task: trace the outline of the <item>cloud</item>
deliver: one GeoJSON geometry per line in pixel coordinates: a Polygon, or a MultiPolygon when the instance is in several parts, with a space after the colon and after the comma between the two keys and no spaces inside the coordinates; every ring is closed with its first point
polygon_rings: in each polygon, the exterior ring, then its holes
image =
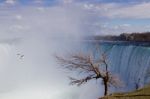
{"type": "MultiPolygon", "coordinates": [[[[94,3],[84,2],[72,0],[57,0],[58,3],[59,1],[58,5],[56,5],[52,8],[55,8],[56,6],[60,6],[59,4],[63,4],[63,6],[61,5],[63,7],[68,10],[64,11],[64,13],[71,13],[71,10],[69,12],[69,8],[70,9],[75,10],[75,14],[77,10],[82,13],[83,11],[85,15],[81,14],[80,19],[82,22],[77,21],[80,26],[77,26],[77,25],[73,28],[77,27],[83,30],[82,31],[81,35],[82,34],[86,33],[85,34],[89,35],[97,33],[101,34],[102,33],[103,35],[103,32],[100,33],[101,29],[105,29],[106,30],[108,28],[102,28],[101,26],[106,22],[110,20],[119,19],[123,20],[126,19],[148,19],[150,18],[149,7],[150,9],[150,4],[149,2],[145,3],[144,2],[140,3],[128,4],[130,5],[119,3],[94,3]],[[79,11],[80,10],[82,11],[79,11]],[[97,24],[99,25],[96,25],[97,24]]],[[[32,11],[35,13],[37,11],[38,12],[44,15],[45,14],[46,16],[46,14],[51,17],[53,15],[47,14],[49,13],[47,12],[51,10],[40,6],[35,9],[36,11],[32,11]]],[[[126,29],[124,28],[123,27],[121,23],[119,27],[119,25],[114,27],[113,28],[119,28],[114,31],[122,32],[126,29]],[[120,27],[120,31],[119,29],[120,27]]],[[[24,18],[19,11],[15,16],[18,21],[23,19],[24,18]]],[[[74,15],[71,16],[78,20],[78,16],[74,14],[74,15]]],[[[52,26],[54,31],[57,31],[56,26],[54,25],[52,26]]],[[[25,24],[20,26],[27,27],[29,30],[30,25],[26,26],[25,24]]],[[[43,31],[48,31],[48,29],[44,27],[43,31]]],[[[31,26],[31,28],[37,26],[39,23],[38,24],[31,26]]],[[[40,15],[41,18],[42,20],[45,16],[40,15]]],[[[109,27],[108,31],[113,29],[111,28],[113,27],[109,27]]],[[[70,19],[69,19],[72,23],[75,22],[70,19]]],[[[45,22],[42,23],[49,24],[51,23],[45,22]]],[[[64,27],[68,25],[63,25],[60,27],[64,27]]],[[[44,2],[41,0],[37,1],[40,2],[44,2]]],[[[133,29],[137,27],[132,26],[133,29]]],[[[63,28],[63,32],[64,30],[66,28],[63,28]]],[[[32,17],[32,12],[30,12],[31,14],[32,17]]],[[[37,23],[38,21],[34,22],[37,23]]],[[[142,28],[139,29],[143,30],[142,28]]],[[[147,28],[146,28],[146,29],[150,30],[147,28]]],[[[27,16],[28,17],[31,15],[27,16]]],[[[33,20],[35,19],[30,19],[33,20]]],[[[63,23],[58,23],[61,24],[63,23]]],[[[28,32],[27,28],[26,29],[28,32]]],[[[35,17],[34,15],[33,17],[35,17]]],[[[57,19],[59,20],[59,18],[57,19]]],[[[64,17],[63,19],[65,19],[64,17]]],[[[66,20],[68,21],[68,19],[66,20]]],[[[61,21],[57,21],[59,22],[61,21]]],[[[27,23],[26,21],[25,23],[27,23]]],[[[7,29],[6,31],[8,31],[7,29]]],[[[111,32],[113,31],[109,31],[111,32]]],[[[127,27],[126,28],[127,30],[127,27]]],[[[70,30],[71,32],[71,29],[70,30]]]]}
{"type": "Polygon", "coordinates": [[[150,6],[150,2],[146,2],[141,3],[130,4],[126,5],[128,4],[116,3],[100,3],[102,4],[97,3],[99,4],[83,3],[83,6],[85,9],[93,11],[95,13],[99,13],[99,16],[103,17],[101,16],[111,19],[116,19],[118,18],[123,19],[127,18],[125,19],[149,19],[150,17],[150,11],[149,13],[150,6]]]}
{"type": "Polygon", "coordinates": [[[94,8],[98,13],[99,11],[100,15],[111,19],[117,18],[121,18],[121,19],[125,18],[130,19],[148,19],[150,18],[150,14],[149,10],[150,8],[150,4],[149,2],[147,3],[140,3],[128,5],[125,5],[118,3],[119,4],[115,3],[109,3],[97,5],[96,4],[94,8]]]}
{"type": "Polygon", "coordinates": [[[74,1],[72,0],[63,0],[63,3],[68,4],[68,3],[72,3],[74,1]]]}
{"type": "Polygon", "coordinates": [[[83,5],[85,9],[89,10],[94,8],[94,5],[92,4],[86,4],[86,3],[83,5]]]}
{"type": "Polygon", "coordinates": [[[20,20],[24,18],[20,15],[17,15],[15,16],[17,20],[20,20]]]}
{"type": "MultiPolygon", "coordinates": [[[[148,27],[147,29],[148,22],[146,22],[143,20],[150,19],[150,14],[149,10],[150,8],[150,4],[149,2],[145,3],[146,2],[129,4],[119,3],[95,3],[85,3],[81,2],[80,5],[91,14],[97,16],[101,17],[99,18],[95,17],[96,21],[95,20],[92,20],[93,24],[92,22],[90,29],[93,30],[89,32],[93,32],[93,34],[99,35],[104,34],[102,35],[108,34],[112,34],[117,35],[124,32],[129,32],[127,33],[136,32],[141,32],[150,31],[150,30],[148,27]],[[105,24],[106,23],[108,24],[105,24]]],[[[94,17],[92,18],[94,19],[94,17]]]]}
{"type": "Polygon", "coordinates": [[[8,4],[14,5],[16,2],[16,0],[6,0],[5,3],[8,4]]]}
{"type": "Polygon", "coordinates": [[[130,24],[126,24],[112,25],[106,24],[108,25],[103,24],[105,25],[102,25],[98,28],[100,28],[100,31],[96,33],[96,35],[100,35],[100,33],[104,35],[111,35],[109,34],[114,35],[119,35],[121,33],[125,33],[140,32],[145,32],[150,31],[150,27],[147,25],[142,25],[144,26],[137,25],[135,26],[130,24]]]}
{"type": "Polygon", "coordinates": [[[44,0],[33,0],[33,3],[38,4],[43,4],[44,2],[44,0]]]}

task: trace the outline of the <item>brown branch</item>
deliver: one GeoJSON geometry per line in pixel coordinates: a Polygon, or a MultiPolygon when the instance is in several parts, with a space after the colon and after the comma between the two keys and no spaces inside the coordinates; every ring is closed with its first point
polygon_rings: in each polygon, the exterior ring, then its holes
{"type": "Polygon", "coordinates": [[[95,79],[99,79],[101,78],[105,87],[106,93],[109,85],[110,86],[119,87],[123,85],[123,84],[119,78],[120,77],[116,76],[109,71],[108,68],[108,64],[106,60],[106,55],[104,54],[102,54],[102,57],[98,58],[100,60],[94,59],[95,58],[91,55],[87,55],[79,53],[80,54],[75,54],[71,55],[67,58],[63,58],[63,57],[56,56],[56,58],[61,65],[67,69],[70,70],[81,73],[85,73],[86,77],[82,78],[83,79],[78,79],[70,77],[69,77],[71,81],[70,83],[71,85],[75,85],[79,86],[83,84],[84,84],[90,80],[95,79]],[[104,65],[105,66],[104,68],[100,67],[104,65]]]}

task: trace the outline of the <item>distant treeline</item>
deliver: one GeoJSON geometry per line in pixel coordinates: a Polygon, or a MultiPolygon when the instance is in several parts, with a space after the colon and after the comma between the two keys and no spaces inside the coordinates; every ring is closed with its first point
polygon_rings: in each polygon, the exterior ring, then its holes
{"type": "Polygon", "coordinates": [[[148,41],[150,41],[150,32],[144,32],[142,33],[123,33],[118,36],[109,35],[105,36],[95,36],[91,38],[92,37],[89,38],[88,36],[88,39],[95,40],[102,40],[117,41],[145,41],[143,42],[148,41]]]}

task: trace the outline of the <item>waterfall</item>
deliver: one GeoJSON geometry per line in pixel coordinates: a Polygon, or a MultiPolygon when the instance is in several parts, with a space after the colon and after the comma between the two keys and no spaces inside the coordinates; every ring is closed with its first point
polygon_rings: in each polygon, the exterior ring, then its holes
{"type": "MultiPolygon", "coordinates": [[[[67,52],[69,51],[65,51],[72,48],[72,43],[65,43],[68,41],[61,41],[61,44],[66,46],[62,46],[60,50],[60,45],[58,41],[57,41],[46,39],[43,40],[41,37],[40,40],[35,38],[30,39],[28,38],[29,39],[24,39],[16,43],[0,42],[0,99],[44,99],[60,99],[61,96],[61,99],[78,99],[79,95],[80,95],[79,90],[78,88],[69,86],[68,81],[67,75],[62,71],[64,70],[59,68],[61,67],[57,65],[55,60],[54,59],[54,54],[57,53],[57,54],[67,52]],[[23,57],[21,56],[24,55],[23,57]]],[[[73,43],[73,46],[78,45],[78,44],[73,43]]]]}
{"type": "MultiPolygon", "coordinates": [[[[145,85],[150,82],[148,75],[148,70],[150,70],[150,47],[139,46],[133,45],[127,44],[129,45],[119,44],[111,44],[107,43],[109,44],[99,44],[99,45],[101,52],[105,52],[107,55],[107,63],[108,61],[110,71],[111,71],[119,75],[119,76],[124,83],[125,88],[122,88],[122,91],[125,91],[134,90],[136,86],[137,83],[139,87],[143,87],[145,85]]],[[[93,50],[95,53],[96,54],[98,52],[95,52],[96,47],[92,47],[94,46],[92,45],[97,46],[97,42],[96,44],[91,43],[89,48],[93,50]]]]}
{"type": "Polygon", "coordinates": [[[149,70],[150,66],[150,51],[149,47],[133,46],[118,46],[114,45],[111,50],[110,53],[109,57],[111,68],[111,70],[119,74],[125,83],[125,84],[127,87],[127,89],[133,89],[135,87],[135,83],[139,83],[140,88],[141,87],[146,84],[148,79],[147,76],[147,70],[149,70]]]}
{"type": "MultiPolygon", "coordinates": [[[[103,95],[103,86],[99,85],[99,82],[90,82],[85,86],[81,87],[81,89],[76,89],[68,86],[68,82],[66,74],[62,74],[62,71],[56,67],[55,63],[51,56],[54,52],[66,52],[66,47],[59,49],[60,45],[51,41],[51,43],[47,43],[44,41],[41,43],[32,42],[33,44],[28,43],[29,40],[16,44],[0,43],[0,80],[1,78],[0,87],[0,99],[10,99],[13,97],[17,99],[23,98],[26,93],[29,96],[24,99],[32,99],[36,97],[37,99],[48,98],[59,99],[59,97],[64,97],[61,99],[75,99],[73,98],[79,99],[95,97],[99,97],[101,92],[103,95]],[[90,91],[93,87],[93,93],[85,96],[84,94],[90,91]],[[22,60],[17,54],[19,53],[25,55],[22,60]],[[48,49],[53,48],[53,51],[48,49]],[[46,46],[50,44],[50,47],[46,46]],[[42,50],[41,54],[39,52],[42,50]],[[36,47],[36,43],[38,46],[36,47]]],[[[109,69],[114,73],[119,75],[120,79],[124,81],[125,87],[121,89],[115,89],[115,91],[120,90],[124,91],[135,90],[135,83],[139,83],[139,86],[142,87],[150,81],[149,77],[147,75],[147,71],[150,70],[150,47],[138,46],[133,45],[115,44],[95,44],[86,44],[89,46],[80,45],[73,43],[69,47],[70,49],[73,46],[77,47],[77,49],[73,51],[73,48],[70,52],[78,51],[79,45],[81,50],[85,50],[92,49],[95,55],[100,52],[105,52],[107,56],[107,61],[109,65],[109,69]],[[100,51],[96,51],[98,45],[100,47],[100,51]]],[[[36,40],[31,39],[34,41],[36,40]]],[[[66,45],[69,46],[70,44],[66,45]]],[[[78,43],[80,42],[75,42],[78,43]]]]}

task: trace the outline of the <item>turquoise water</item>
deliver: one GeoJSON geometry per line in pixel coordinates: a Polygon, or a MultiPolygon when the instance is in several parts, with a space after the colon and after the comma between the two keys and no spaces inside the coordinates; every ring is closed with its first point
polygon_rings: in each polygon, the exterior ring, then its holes
{"type": "Polygon", "coordinates": [[[146,46],[140,46],[140,44],[137,45],[128,43],[128,44],[123,42],[123,43],[120,42],[119,44],[114,42],[113,43],[107,42],[91,42],[93,43],[89,43],[86,45],[86,49],[90,50],[91,48],[95,55],[95,56],[100,55],[97,53],[105,53],[107,56],[107,63],[108,61],[110,71],[111,71],[116,74],[120,76],[121,79],[124,83],[125,88],[124,86],[122,89],[118,89],[116,90],[121,90],[126,91],[133,90],[136,88],[136,84],[138,84],[139,87],[142,87],[150,82],[149,75],[148,77],[148,72],[150,69],[150,47],[146,46]]]}

